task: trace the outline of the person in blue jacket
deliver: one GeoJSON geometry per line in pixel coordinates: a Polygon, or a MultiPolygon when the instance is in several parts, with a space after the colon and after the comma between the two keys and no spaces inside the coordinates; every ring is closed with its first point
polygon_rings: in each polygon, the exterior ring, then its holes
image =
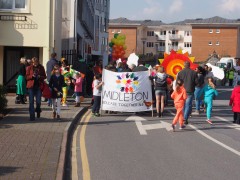
{"type": "Polygon", "coordinates": [[[213,82],[213,78],[211,77],[210,76],[207,80],[208,83],[207,83],[201,91],[200,95],[204,94],[204,102],[206,109],[206,113],[207,119],[206,121],[210,124],[212,124],[211,118],[212,106],[214,97],[218,95],[218,93],[215,86],[213,82]]]}

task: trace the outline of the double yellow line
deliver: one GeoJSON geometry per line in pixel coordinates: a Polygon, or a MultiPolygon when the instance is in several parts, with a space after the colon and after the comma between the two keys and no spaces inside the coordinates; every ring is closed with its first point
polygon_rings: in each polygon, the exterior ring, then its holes
{"type": "Polygon", "coordinates": [[[80,136],[80,150],[81,154],[82,170],[83,180],[89,180],[91,179],[88,158],[87,154],[86,145],[85,139],[86,129],[91,117],[91,112],[89,109],[89,111],[85,113],[81,120],[82,125],[77,127],[73,137],[72,150],[72,179],[74,180],[78,180],[78,174],[77,155],[77,135],[80,127],[81,127],[80,136]]]}

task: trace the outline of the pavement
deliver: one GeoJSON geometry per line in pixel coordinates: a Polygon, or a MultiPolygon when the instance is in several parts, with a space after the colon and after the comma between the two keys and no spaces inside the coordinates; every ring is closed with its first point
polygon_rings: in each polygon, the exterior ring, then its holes
{"type": "Polygon", "coordinates": [[[15,104],[15,96],[7,95],[8,103],[8,107],[12,111],[0,121],[0,179],[15,179],[45,179],[49,180],[58,179],[63,179],[65,165],[68,151],[67,150],[67,146],[71,140],[70,138],[71,133],[74,129],[74,124],[77,123],[81,115],[87,110],[87,106],[89,106],[90,99],[85,99],[80,108],[74,107],[74,102],[72,98],[68,104],[70,107],[62,107],[61,116],[61,120],[52,119],[52,111],[50,107],[48,107],[46,102],[42,102],[42,109],[41,118],[37,119],[34,121],[29,121],[28,101],[26,105],[19,104],[15,104]]]}

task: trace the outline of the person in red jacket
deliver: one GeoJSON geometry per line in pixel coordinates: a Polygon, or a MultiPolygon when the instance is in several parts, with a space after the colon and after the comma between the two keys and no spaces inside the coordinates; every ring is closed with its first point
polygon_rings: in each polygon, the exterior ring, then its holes
{"type": "Polygon", "coordinates": [[[171,98],[174,99],[174,104],[177,111],[172,123],[172,124],[173,131],[175,131],[175,127],[178,121],[179,121],[180,127],[179,129],[181,129],[185,128],[184,123],[184,118],[183,111],[185,102],[187,98],[187,94],[185,89],[183,85],[183,81],[180,79],[176,81],[176,90],[171,94],[171,98]]]}
{"type": "Polygon", "coordinates": [[[35,119],[35,111],[37,114],[37,118],[40,118],[41,108],[41,99],[42,93],[40,87],[46,78],[46,75],[44,67],[40,64],[38,59],[35,57],[33,58],[32,59],[32,65],[28,66],[27,71],[26,69],[26,74],[27,86],[29,94],[29,107],[30,121],[34,121],[35,119]],[[36,108],[34,111],[34,97],[36,97],[36,108]]]}
{"type": "Polygon", "coordinates": [[[233,123],[235,123],[240,124],[240,81],[238,81],[237,84],[237,86],[235,86],[232,92],[231,98],[230,99],[229,106],[232,106],[232,110],[234,113],[234,119],[233,123]]]}

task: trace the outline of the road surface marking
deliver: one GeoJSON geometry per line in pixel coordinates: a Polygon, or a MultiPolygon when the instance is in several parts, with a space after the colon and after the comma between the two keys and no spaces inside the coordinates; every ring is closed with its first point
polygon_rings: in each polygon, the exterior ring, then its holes
{"type": "Polygon", "coordinates": [[[196,127],[192,125],[190,125],[188,126],[195,130],[200,134],[210,140],[226,149],[230,151],[239,156],[240,156],[240,152],[232,148],[217,140],[207,134],[200,130],[196,127]]]}
{"type": "MultiPolygon", "coordinates": [[[[200,130],[196,127],[192,125],[187,125],[203,136],[213,142],[219,145],[235,154],[239,156],[240,156],[240,152],[234,149],[229,146],[228,146],[225,144],[215,139],[207,134],[201,130],[200,130]]],[[[172,115],[176,115],[171,111],[169,109],[169,111],[172,115]]],[[[224,121],[227,121],[225,118],[224,121]]]]}
{"type": "MultiPolygon", "coordinates": [[[[80,126],[78,125],[74,133],[72,147],[72,155],[71,159],[72,169],[72,179],[78,179],[78,172],[77,157],[77,136],[80,126]]],[[[86,114],[83,114],[85,115],[81,118],[81,122],[85,122],[84,121],[86,117],[86,114]]]]}
{"type": "MultiPolygon", "coordinates": [[[[240,125],[234,124],[230,125],[232,126],[228,126],[226,127],[232,128],[238,130],[240,130],[240,125]]],[[[214,118],[221,120],[225,122],[232,122],[224,118],[218,116],[214,116],[214,118]]]]}
{"type": "Polygon", "coordinates": [[[77,137],[78,131],[80,126],[78,126],[75,131],[74,134],[72,146],[72,156],[71,160],[72,166],[72,179],[78,179],[78,173],[77,158],[77,151],[76,153],[77,149],[76,151],[77,147],[76,148],[77,144],[76,146],[77,142],[77,137]]]}
{"type": "Polygon", "coordinates": [[[127,118],[126,121],[135,121],[135,123],[139,131],[140,135],[147,135],[147,130],[165,129],[168,131],[172,130],[171,129],[171,124],[168,123],[163,121],[160,121],[160,123],[150,124],[144,125],[143,126],[142,121],[146,121],[147,120],[143,118],[138,116],[131,116],[127,118]]]}
{"type": "Polygon", "coordinates": [[[90,172],[89,164],[88,159],[86,147],[85,137],[86,131],[86,129],[91,117],[91,111],[88,111],[86,114],[86,118],[84,124],[83,123],[82,128],[80,134],[80,149],[81,153],[82,167],[83,180],[89,180],[91,179],[90,172]]]}

